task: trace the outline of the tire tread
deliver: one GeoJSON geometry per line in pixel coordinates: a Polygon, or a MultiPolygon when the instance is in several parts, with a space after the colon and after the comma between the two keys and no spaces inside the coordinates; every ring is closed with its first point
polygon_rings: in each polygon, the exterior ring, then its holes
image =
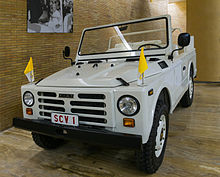
{"type": "MultiPolygon", "coordinates": [[[[167,115],[166,119],[168,119],[168,106],[164,104],[164,102],[159,99],[155,109],[154,120],[151,132],[147,143],[142,145],[141,150],[140,150],[136,153],[137,163],[138,168],[143,171],[147,173],[151,174],[156,172],[160,166],[163,160],[164,155],[166,146],[167,136],[166,134],[166,139],[164,143],[163,149],[160,156],[156,160],[155,153],[155,138],[157,134],[157,127],[159,126],[159,122],[160,116],[161,115],[157,114],[161,112],[161,109],[166,111],[167,115]]],[[[167,131],[168,129],[168,123],[167,125],[167,131]]],[[[169,131],[165,132],[168,133],[168,132],[169,131]]]]}

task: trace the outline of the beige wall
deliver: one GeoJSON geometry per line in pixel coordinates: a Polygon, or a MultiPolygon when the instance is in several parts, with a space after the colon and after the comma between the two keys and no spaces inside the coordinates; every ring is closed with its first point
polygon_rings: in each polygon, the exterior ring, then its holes
{"type": "Polygon", "coordinates": [[[167,0],[160,0],[152,3],[148,0],[74,0],[74,32],[71,34],[29,34],[26,32],[27,24],[26,16],[27,0],[1,0],[0,3],[0,131],[11,126],[13,117],[22,116],[21,103],[20,86],[27,83],[27,80],[24,75],[23,72],[31,55],[33,58],[36,81],[70,65],[69,62],[62,59],[62,51],[65,45],[69,45],[73,51],[71,55],[74,59],[80,37],[83,28],[93,26],[128,20],[165,14],[167,13],[167,0]]]}
{"type": "Polygon", "coordinates": [[[197,80],[202,81],[209,81],[220,82],[220,0],[187,0],[187,31],[188,31],[195,36],[195,45],[197,52],[197,61],[198,75],[197,80]]]}
{"type": "MultiPolygon", "coordinates": [[[[173,2],[168,4],[168,12],[171,16],[172,26],[174,28],[180,28],[182,32],[186,32],[186,1],[181,1],[179,2],[173,2]]],[[[180,33],[177,29],[173,34],[173,40],[174,40],[173,42],[177,44],[177,38],[180,33]]]]}

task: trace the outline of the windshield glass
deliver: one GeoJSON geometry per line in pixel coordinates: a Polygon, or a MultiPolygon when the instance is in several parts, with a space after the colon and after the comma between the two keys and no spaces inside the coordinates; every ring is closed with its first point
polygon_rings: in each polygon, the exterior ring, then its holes
{"type": "Polygon", "coordinates": [[[85,30],[81,43],[79,51],[79,55],[103,54],[110,53],[119,52],[123,52],[138,51],[143,44],[146,50],[153,50],[166,48],[168,44],[167,27],[167,18],[161,18],[159,19],[148,20],[137,22],[129,23],[125,23],[118,25],[113,25],[105,27],[85,30]]]}

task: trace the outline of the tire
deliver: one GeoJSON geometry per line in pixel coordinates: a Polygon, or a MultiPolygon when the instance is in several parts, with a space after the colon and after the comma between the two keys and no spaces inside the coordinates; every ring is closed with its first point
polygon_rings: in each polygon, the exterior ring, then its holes
{"type": "Polygon", "coordinates": [[[60,146],[64,143],[64,140],[59,139],[44,135],[32,132],[32,137],[34,142],[40,147],[46,149],[54,149],[60,146]]]}
{"type": "Polygon", "coordinates": [[[155,111],[153,124],[149,138],[147,143],[146,144],[142,144],[142,146],[140,150],[136,152],[136,155],[137,165],[140,170],[144,171],[149,174],[155,173],[158,169],[162,163],[164,157],[166,146],[168,134],[169,122],[169,118],[168,107],[164,102],[159,99],[157,103],[155,111]],[[161,128],[161,122],[163,126],[161,128]],[[160,144],[158,147],[158,143],[160,144]],[[164,126],[165,123],[165,128],[164,126]],[[158,150],[155,149],[157,148],[158,150]]]}
{"type": "Polygon", "coordinates": [[[180,102],[183,108],[184,107],[188,107],[192,105],[194,94],[194,83],[193,74],[193,70],[191,66],[190,73],[189,82],[188,89],[183,96],[180,102]]]}

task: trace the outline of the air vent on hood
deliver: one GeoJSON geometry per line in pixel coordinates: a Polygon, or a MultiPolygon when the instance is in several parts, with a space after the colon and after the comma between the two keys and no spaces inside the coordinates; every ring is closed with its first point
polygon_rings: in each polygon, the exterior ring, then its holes
{"type": "Polygon", "coordinates": [[[167,68],[168,66],[166,62],[164,61],[160,61],[162,62],[158,62],[159,66],[163,69],[167,68]]]}
{"type": "Polygon", "coordinates": [[[161,59],[157,58],[150,58],[149,61],[159,61],[161,59]]]}

